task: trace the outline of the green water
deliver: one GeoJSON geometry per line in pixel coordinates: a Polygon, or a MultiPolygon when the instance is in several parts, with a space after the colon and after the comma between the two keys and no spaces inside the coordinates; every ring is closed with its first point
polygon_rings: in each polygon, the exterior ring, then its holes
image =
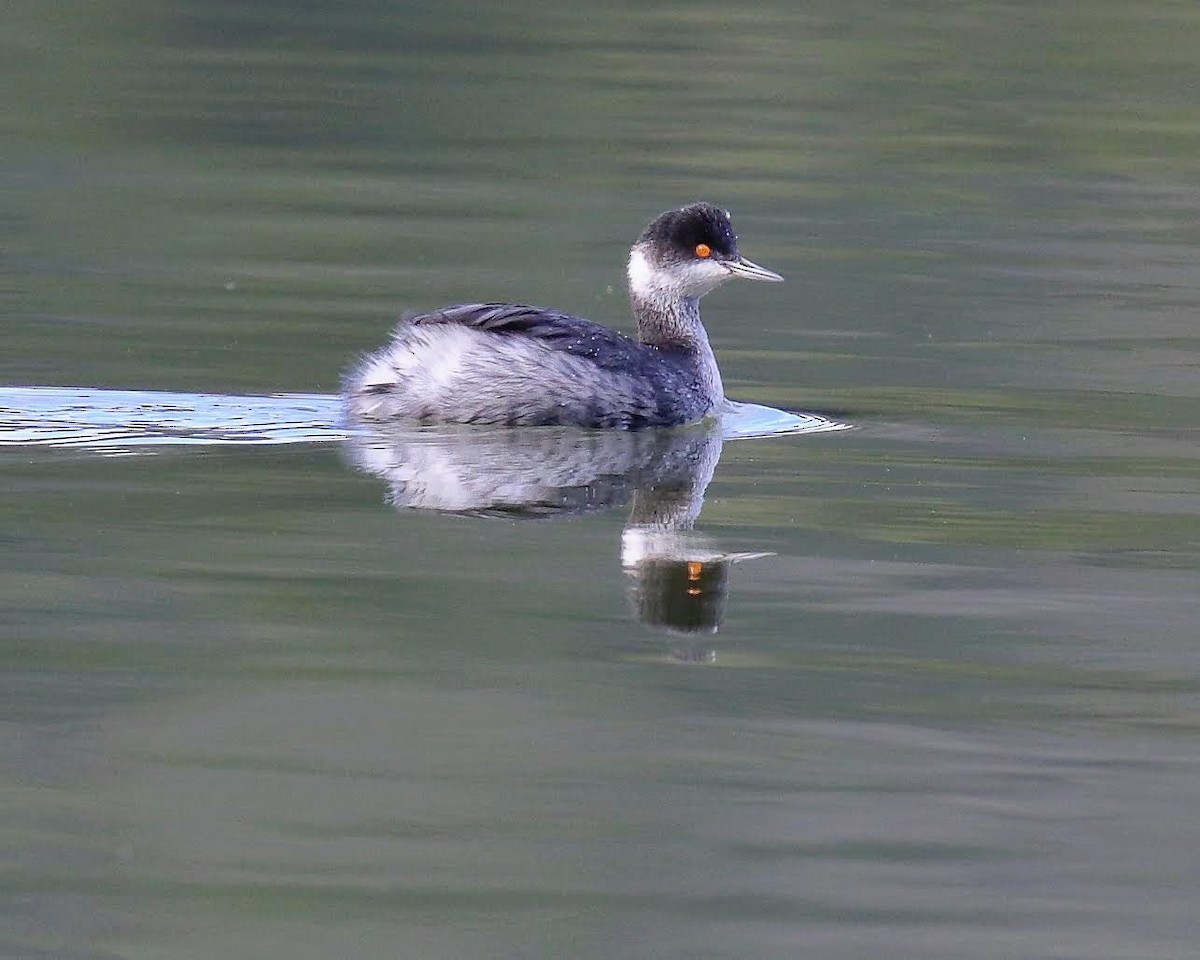
{"type": "Polygon", "coordinates": [[[704,300],[705,316],[731,397],[851,421],[855,431],[726,443],[694,527],[715,553],[757,555],[729,566],[718,633],[688,634],[647,625],[627,563],[628,506],[529,523],[393,508],[387,483],[340,444],[91,450],[1,447],[0,649],[3,659],[1,955],[23,958],[636,957],[677,958],[1190,958],[1195,954],[1200,800],[1200,392],[1199,9],[1193,3],[701,4],[605,7],[127,1],[100,5],[17,2],[0,39],[5,99],[3,383],[236,394],[335,393],[341,371],[405,310],[476,299],[531,301],[627,325],[622,272],[627,245],[660,209],[702,197],[731,208],[745,255],[786,275],[786,285],[730,285],[704,300]]]}

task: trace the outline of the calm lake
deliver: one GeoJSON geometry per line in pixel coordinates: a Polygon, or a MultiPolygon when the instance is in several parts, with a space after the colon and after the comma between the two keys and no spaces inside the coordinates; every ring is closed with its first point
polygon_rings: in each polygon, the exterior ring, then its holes
{"type": "Polygon", "coordinates": [[[1,38],[4,289],[0,381],[0,642],[2,673],[0,957],[66,960],[260,958],[695,958],[1191,960],[1200,936],[1200,7],[1193,3],[690,3],[635,7],[173,0],[73,4],[17,1],[1,38]],[[730,208],[745,256],[785,275],[787,284],[730,284],[704,300],[704,317],[732,399],[825,417],[850,429],[688,431],[662,436],[345,429],[335,396],[344,369],[383,340],[401,312],[472,300],[533,301],[630,330],[623,269],[629,245],[656,213],[699,198],[730,208]],[[91,434],[46,434],[45,387],[72,387],[91,434]]]}

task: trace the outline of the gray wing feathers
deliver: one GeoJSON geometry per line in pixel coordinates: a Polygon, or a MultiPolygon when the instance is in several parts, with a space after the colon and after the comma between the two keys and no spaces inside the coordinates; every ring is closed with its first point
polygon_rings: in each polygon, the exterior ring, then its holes
{"type": "Polygon", "coordinates": [[[657,352],[619,332],[587,320],[567,314],[529,305],[494,303],[456,305],[426,314],[405,315],[404,322],[420,326],[439,324],[455,324],[490,333],[533,338],[549,349],[562,351],[589,359],[602,369],[612,370],[629,369],[657,352]]]}

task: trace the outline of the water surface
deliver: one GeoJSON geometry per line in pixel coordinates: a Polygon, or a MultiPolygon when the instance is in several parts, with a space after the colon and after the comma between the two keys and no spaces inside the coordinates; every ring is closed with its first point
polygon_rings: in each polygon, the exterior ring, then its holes
{"type": "Polygon", "coordinates": [[[655,957],[1190,958],[1195,954],[1200,802],[1200,457],[1198,10],[1186,3],[962,4],[952,10],[876,3],[587,9],[521,2],[491,10],[370,3],[317,7],[124,0],[103,6],[18,3],[5,23],[5,292],[0,378],[10,391],[49,386],[176,395],[204,442],[129,442],[146,417],[93,425],[110,445],[6,444],[0,582],[5,657],[3,954],[18,957],[655,957]],[[499,499],[466,511],[417,505],[415,491],[467,490],[393,469],[417,461],[461,480],[472,445],[353,446],[332,416],[339,375],[405,311],[476,299],[532,301],[629,328],[621,273],[627,246],[658,210],[702,197],[731,208],[745,254],[788,277],[782,286],[730,285],[705,299],[705,316],[731,397],[855,424],[854,430],[647,450],[594,447],[570,476],[561,444],[543,472],[509,449],[506,492],[537,493],[537,510],[499,499]],[[262,397],[282,394],[288,417],[260,421],[262,397]]]}

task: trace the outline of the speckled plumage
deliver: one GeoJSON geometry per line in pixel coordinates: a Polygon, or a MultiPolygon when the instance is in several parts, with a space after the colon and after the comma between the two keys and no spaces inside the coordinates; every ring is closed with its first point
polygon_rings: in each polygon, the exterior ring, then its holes
{"type": "Polygon", "coordinates": [[[639,340],[584,319],[538,307],[499,303],[463,304],[404,318],[387,346],[364,359],[346,378],[343,392],[352,415],[362,419],[501,424],[510,426],[551,425],[631,429],[695,422],[713,412],[724,400],[719,372],[700,319],[698,298],[733,275],[770,280],[780,278],[740,258],[727,214],[708,204],[696,204],[661,215],[648,227],[631,250],[629,266],[630,298],[639,326],[639,340]],[[706,244],[712,252],[702,257],[695,252],[698,244],[706,244]]]}

